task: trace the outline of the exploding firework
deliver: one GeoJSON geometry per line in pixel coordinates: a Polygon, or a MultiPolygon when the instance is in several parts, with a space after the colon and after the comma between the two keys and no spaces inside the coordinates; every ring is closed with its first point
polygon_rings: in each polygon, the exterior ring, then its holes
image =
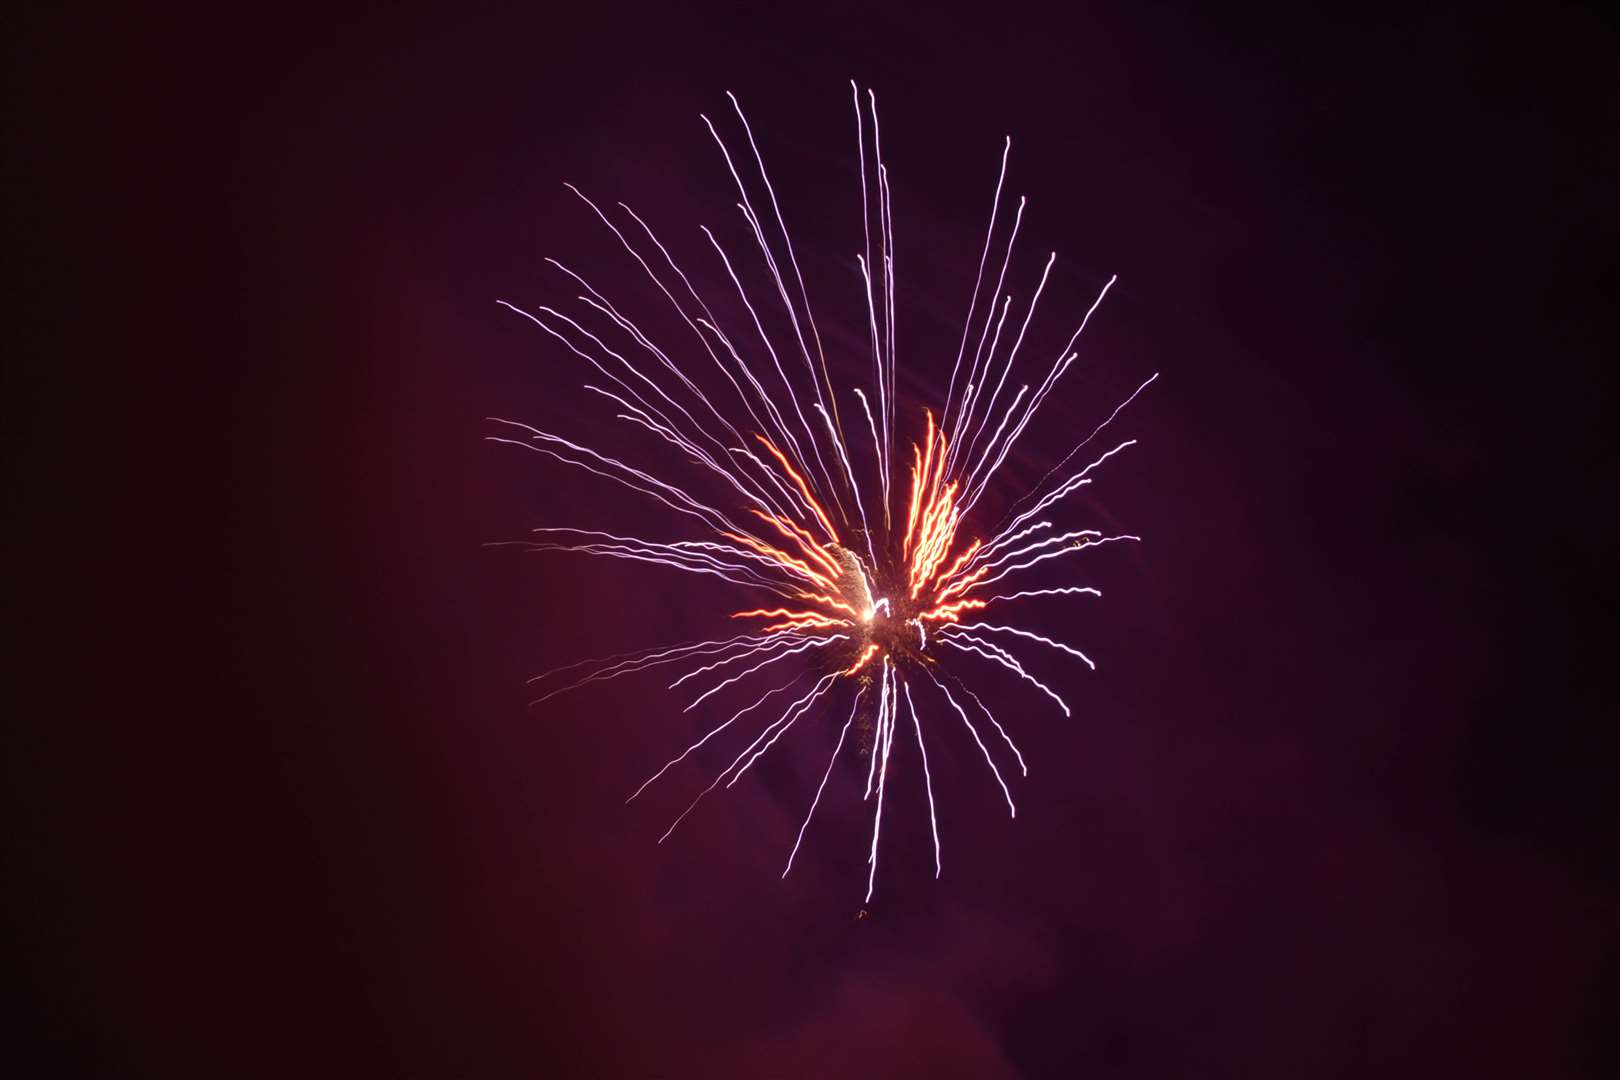
{"type": "Polygon", "coordinates": [[[1008,623],[998,612],[1021,599],[1099,593],[1091,586],[1042,584],[1035,567],[1049,572],[1090,547],[1138,537],[1059,527],[1049,516],[1129,439],[1070,473],[1069,463],[1153,378],[1148,379],[991,528],[974,533],[971,514],[1022,433],[1078,355],[1073,348],[1114,279],[1103,288],[1035,385],[1006,386],[1056,256],[1049,258],[1016,330],[1006,325],[1013,298],[1002,291],[1024,208],[1021,198],[1004,239],[997,240],[1010,138],[1004,147],[988,227],[950,381],[940,407],[918,409],[921,438],[896,454],[897,413],[894,229],[875,96],[853,85],[864,250],[858,257],[871,381],[838,396],[784,218],[745,115],[729,93],[749,156],[745,158],[703,117],[741,197],[739,206],[763,261],[765,285],[791,333],[773,339],[728,254],[709,228],[702,228],[747,315],[745,334],[733,336],[645,220],[621,202],[612,214],[568,184],[616,238],[691,335],[684,351],[666,349],[577,272],[548,259],[580,289],[578,318],[551,307],[505,306],[529,319],[602,376],[586,388],[617,405],[616,418],[645,429],[677,452],[726,497],[704,501],[675,483],[567,438],[507,419],[493,441],[518,445],[616,482],[703,526],[703,539],[652,540],[578,528],[540,528],[527,547],[654,563],[753,590],[764,601],[729,614],[746,632],[569,665],[533,679],[551,695],[670,664],[691,667],[668,685],[694,694],[685,711],[746,680],[775,680],[761,695],[717,725],[648,778],[630,799],[731,726],[773,716],[660,837],[662,843],[709,791],[734,784],[801,719],[813,715],[847,716],[787,858],[787,876],[846,744],[865,752],[865,798],[874,804],[866,899],[874,892],[891,749],[908,728],[921,760],[937,878],[943,866],[922,716],[962,723],[1015,815],[1008,771],[1028,775],[1022,754],[1000,722],[954,670],[993,663],[1014,673],[1068,716],[1063,697],[1024,668],[1018,650],[1052,649],[1095,667],[1080,649],[1008,623]],[[712,393],[679,355],[723,376],[712,393]],[[807,667],[816,677],[808,691],[786,702],[807,667]],[[992,247],[1003,251],[993,288],[986,289],[992,247]],[[743,172],[765,193],[756,205],[743,172]]]}

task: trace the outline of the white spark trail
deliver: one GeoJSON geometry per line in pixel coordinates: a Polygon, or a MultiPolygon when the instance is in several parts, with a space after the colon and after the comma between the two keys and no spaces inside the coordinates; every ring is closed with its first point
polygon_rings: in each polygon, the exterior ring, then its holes
{"type": "MultiPolygon", "coordinates": [[[[532,706],[558,695],[594,682],[611,680],[624,675],[632,674],[669,663],[674,663],[694,655],[710,655],[723,649],[699,649],[697,645],[676,647],[665,651],[639,656],[632,654],[631,658],[622,660],[570,684],[551,691],[528,704],[532,706]]],[[[532,678],[527,681],[531,684],[568,669],[562,668],[532,678]]],[[[729,642],[705,642],[697,644],[731,647],[729,642]]],[[[732,641],[749,640],[748,635],[732,641]]]]}
{"type": "Polygon", "coordinates": [[[841,423],[838,419],[836,402],[821,340],[815,321],[801,270],[797,261],[790,235],[751,128],[735,95],[727,90],[727,96],[731,101],[747,135],[756,163],[772,204],[799,290],[801,300],[820,363],[822,379],[826,389],[826,397],[821,394],[821,385],[817,386],[818,403],[824,410],[830,403],[834,421],[832,429],[835,444],[841,451],[843,441],[841,423]]]}
{"type": "Polygon", "coordinates": [[[848,732],[857,714],[860,702],[867,688],[863,686],[857,692],[850,715],[840,732],[837,742],[828,762],[827,768],[814,796],[812,803],[802,824],[782,875],[784,879],[790,871],[807,829],[813,816],[848,732]]]}
{"type": "Polygon", "coordinates": [[[595,664],[612,664],[623,661],[633,661],[637,658],[661,653],[667,651],[679,651],[709,646],[722,646],[742,641],[765,640],[765,635],[742,634],[729,639],[655,646],[602,657],[585,659],[554,668],[525,680],[531,684],[572,669],[595,664]]]}
{"type": "Polygon", "coordinates": [[[973,585],[973,589],[982,588],[1000,580],[1017,571],[1031,567],[1041,562],[1077,551],[1081,551],[1107,543],[1119,541],[1128,541],[1139,542],[1142,538],[1132,535],[1119,535],[1099,538],[1065,546],[1057,550],[1044,553],[1028,561],[1010,566],[1000,573],[980,580],[973,585]]]}
{"type": "MultiPolygon", "coordinates": [[[[827,475],[813,431],[805,417],[793,386],[755,308],[722,246],[705,225],[701,229],[719,255],[732,282],[781,380],[824,475],[827,475]]],[[[796,436],[784,426],[783,433],[792,444],[802,472],[811,484],[815,484],[816,478],[814,471],[810,469],[796,436]]]]}
{"type": "Polygon", "coordinates": [[[965,652],[971,652],[1001,664],[1041,690],[1060,706],[1066,716],[1072,716],[1071,710],[1059,695],[1026,671],[1007,651],[989,642],[969,634],[964,634],[949,636],[936,634],[936,640],[965,652]]]}
{"type": "MultiPolygon", "coordinates": [[[[1122,402],[1115,408],[1111,414],[1054,466],[1013,505],[1021,503],[1026,499],[1034,496],[1051,476],[1064,468],[1073,457],[1105,428],[1144,390],[1160,376],[1157,371],[1146,380],[1122,402]]],[[[1122,445],[1130,445],[1132,440],[1122,445]]]]}
{"type": "MultiPolygon", "coordinates": [[[[752,646],[733,655],[698,668],[676,679],[665,689],[674,689],[690,679],[762,652],[774,652],[799,638],[787,638],[785,642],[781,642],[782,634],[772,634],[771,638],[779,640],[752,646]]],[[[844,636],[836,635],[813,640],[815,644],[825,644],[844,636]]]]}
{"type": "Polygon", "coordinates": [[[884,661],[885,665],[880,676],[880,693],[877,713],[876,732],[863,801],[870,798],[877,775],[878,755],[878,744],[881,739],[886,716],[891,703],[886,672],[889,659],[886,655],[884,661]]]}
{"type": "Polygon", "coordinates": [[[1012,594],[1002,594],[990,598],[985,602],[1006,601],[1027,597],[1055,595],[1082,594],[1101,596],[1101,591],[1093,587],[1085,587],[1072,586],[1065,587],[1029,590],[1022,591],[1012,594]]]}
{"type": "MultiPolygon", "coordinates": [[[[1012,252],[1027,202],[1026,197],[1021,196],[1007,244],[1002,266],[998,274],[997,283],[991,292],[992,296],[1003,295],[1003,287],[1012,252]]],[[[989,333],[990,320],[994,313],[993,303],[987,313],[969,372],[969,381],[982,386],[983,381],[979,375],[979,360],[989,333]]],[[[972,405],[964,399],[964,406],[959,412],[951,439],[953,448],[959,447],[966,422],[971,419],[972,405]]],[[[952,453],[947,458],[946,472],[950,472],[955,468],[956,454],[952,453]]]]}
{"type": "Polygon", "coordinates": [[[946,429],[959,368],[965,351],[965,345],[972,323],[977,300],[982,287],[983,273],[994,232],[1012,139],[1008,136],[1005,141],[1001,164],[992,205],[992,211],[970,301],[957,356],[954,362],[941,419],[941,430],[946,429]]]}
{"type": "Polygon", "coordinates": [[[1008,532],[1056,503],[1074,491],[1090,483],[1087,474],[1116,454],[1135,444],[1135,440],[1126,440],[1091,463],[1068,479],[1029,510],[1019,515],[1008,524],[1005,529],[999,531],[998,537],[981,549],[974,561],[979,562],[991,551],[1004,546],[1017,538],[1001,539],[1008,532]]]}
{"type": "MultiPolygon", "coordinates": [[[[1082,334],[1091,316],[1098,308],[1117,279],[1114,274],[1104,286],[1069,341],[1058,354],[1058,358],[1047,378],[1030,402],[1018,425],[1009,436],[1000,455],[985,477],[985,483],[993,475],[1007,457],[1018,438],[1033,418],[1048,394],[1078,355],[1072,352],[1074,344],[1082,334]]],[[[974,494],[967,504],[968,509],[976,502],[983,489],[982,484],[979,492],[974,494]]]]}
{"type": "Polygon", "coordinates": [[[988,624],[980,622],[968,624],[947,624],[946,629],[992,631],[1008,633],[1042,643],[1077,657],[1087,664],[1090,669],[1095,670],[1096,666],[1092,660],[1079,650],[1036,633],[1008,626],[988,624]]]}
{"type": "MultiPolygon", "coordinates": [[[[829,643],[824,639],[817,639],[805,643],[799,647],[772,657],[740,673],[725,680],[698,697],[682,711],[689,712],[704,700],[720,690],[771,664],[801,652],[818,644],[829,643]]],[[[830,635],[831,640],[847,639],[849,635],[830,635]]]]}
{"type": "MultiPolygon", "coordinates": [[[[971,437],[967,449],[964,453],[964,460],[970,457],[985,424],[994,410],[996,402],[1016,359],[1017,354],[1024,340],[1055,261],[1056,253],[1051,252],[1044,268],[1039,282],[1031,299],[1018,335],[1001,367],[1001,375],[985,407],[985,413],[971,437]]],[[[986,456],[994,445],[994,438],[986,448],[986,456]]],[[[987,357],[986,370],[988,374],[990,361],[987,357]]],[[[968,471],[971,479],[973,470],[968,471]]]]}
{"type": "MultiPolygon", "coordinates": [[[[737,352],[727,335],[719,328],[717,319],[649,226],[628,206],[621,202],[620,206],[642,227],[704,314],[693,319],[655,276],[655,280],[732,386],[757,427],[763,429],[768,427],[755,411],[753,403],[726,365],[714,351],[707,337],[699,330],[699,326],[708,329],[725,348],[760,400],[767,414],[775,420],[776,432],[786,444],[785,426],[768,395],[751,369],[737,352]]],[[[749,451],[743,451],[772,481],[781,490],[781,480],[749,451]]],[[[743,436],[728,424],[728,428],[743,442],[743,436]]]]}
{"type": "MultiPolygon", "coordinates": [[[[877,792],[878,796],[874,817],[874,825],[871,850],[869,857],[869,886],[864,902],[870,902],[875,886],[875,877],[878,860],[878,850],[887,768],[893,733],[893,703],[885,720],[880,714],[881,725],[878,737],[882,744],[882,760],[878,771],[877,792]]],[[[889,696],[890,662],[886,655],[883,674],[885,697],[889,696]]]]}
{"type": "Polygon", "coordinates": [[[748,760],[736,773],[728,783],[727,788],[734,786],[744,773],[776,742],[825,690],[836,677],[836,674],[824,676],[812,695],[810,701],[793,713],[792,717],[780,725],[775,732],[748,760]]]}
{"type": "Polygon", "coordinates": [[[713,783],[696,797],[688,807],[680,814],[656,843],[662,844],[707,794],[713,791],[726,777],[766,736],[780,725],[793,722],[788,718],[797,719],[796,710],[807,708],[824,691],[826,686],[835,676],[825,676],[811,691],[790,706],[782,718],[768,726],[756,739],[723,770],[713,783]]]}
{"type": "Polygon", "coordinates": [[[950,693],[949,689],[929,671],[929,677],[941,691],[963,721],[980,750],[1003,793],[1009,807],[1010,817],[1016,817],[1016,809],[1010,794],[1010,790],[1004,780],[992,756],[982,740],[976,728],[960,705],[950,693]]]}
{"type": "Polygon", "coordinates": [[[1028,770],[1022,754],[1016,744],[977,694],[958,680],[953,679],[961,690],[974,700],[974,701],[996,729],[1013,753],[1019,764],[1023,776],[1027,777],[1028,770]]]}
{"type": "Polygon", "coordinates": [[[902,680],[901,685],[905,692],[908,708],[913,721],[922,762],[929,808],[930,822],[936,859],[936,880],[940,877],[942,870],[940,846],[934,800],[923,734],[909,690],[909,682],[902,680]]]}
{"type": "Polygon", "coordinates": [[[769,690],[756,701],[740,710],[730,718],[707,733],[676,757],[672,759],[646,780],[625,800],[626,804],[632,801],[670,769],[706,743],[711,738],[728,727],[738,719],[758,706],[771,697],[795,686],[792,681],[769,690]]]}

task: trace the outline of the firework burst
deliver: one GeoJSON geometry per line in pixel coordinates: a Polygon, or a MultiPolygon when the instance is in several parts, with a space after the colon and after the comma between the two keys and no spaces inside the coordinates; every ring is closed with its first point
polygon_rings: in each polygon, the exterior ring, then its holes
{"type": "Polygon", "coordinates": [[[1090,585],[1042,585],[1035,567],[1050,571],[1091,546],[1139,538],[1057,526],[1049,515],[1129,440],[1070,473],[1069,463],[1153,378],[1146,381],[1011,509],[994,529],[974,529],[971,514],[1020,436],[1078,355],[1073,346],[1113,282],[1111,278],[1034,386],[1007,384],[1056,256],[1049,257],[1028,305],[1007,325],[1014,297],[1002,291],[1025,204],[1021,197],[1005,238],[997,238],[1010,141],[1004,147],[989,223],[951,377],[939,409],[919,409],[921,438],[896,454],[897,409],[894,229],[875,98],[853,85],[865,249],[858,257],[872,377],[839,399],[785,221],[745,116],[732,96],[746,158],[703,116],[742,200],[738,205],[762,258],[766,287],[790,332],[773,338],[721,243],[702,228],[747,315],[742,336],[732,336],[648,224],[622,202],[611,213],[568,184],[618,240],[692,335],[683,351],[667,350],[574,270],[548,259],[579,288],[579,312],[500,303],[532,321],[601,376],[585,387],[617,406],[616,418],[651,432],[726,495],[702,500],[685,487],[562,436],[507,419],[493,441],[517,445],[620,484],[703,526],[701,539],[653,540],[579,528],[541,528],[524,547],[654,563],[751,590],[764,601],[729,613],[745,632],[570,665],[531,680],[551,695],[670,664],[687,668],[668,687],[693,694],[686,712],[744,681],[771,685],[647,778],[630,799],[739,721],[754,737],[659,838],[666,839],[707,793],[734,784],[799,721],[811,715],[847,716],[786,862],[789,872],[845,745],[865,751],[865,798],[874,804],[866,899],[875,887],[885,790],[894,739],[908,728],[920,752],[937,876],[943,867],[922,715],[961,721],[1015,815],[1008,773],[1027,775],[1023,755],[989,708],[950,669],[990,663],[1011,671],[1069,716],[1061,695],[1025,669],[1018,652],[1030,647],[1055,650],[1095,667],[1080,649],[1009,623],[998,611],[1024,598],[1099,595],[1090,585]],[[676,354],[723,377],[712,394],[676,354]],[[817,678],[807,691],[787,701],[807,667],[817,678]],[[993,247],[1002,252],[994,286],[986,288],[993,247]],[[765,196],[751,200],[744,172],[765,196]]]}

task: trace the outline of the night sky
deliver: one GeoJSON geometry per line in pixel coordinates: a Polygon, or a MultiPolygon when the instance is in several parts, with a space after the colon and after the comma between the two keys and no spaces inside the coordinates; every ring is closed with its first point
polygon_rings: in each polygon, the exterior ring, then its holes
{"type": "Polygon", "coordinates": [[[28,1075],[821,1077],[1598,1076],[1620,1071],[1620,872],[1612,682],[1617,252],[1617,16],[1546,5],[1498,15],[1227,15],[1140,4],[1043,16],[991,4],[953,17],[917,7],[688,10],[539,5],[413,9],[14,15],[7,54],[6,244],[19,264],[5,375],[7,610],[16,638],[5,739],[7,1041],[28,1075]],[[1145,538],[1077,560],[1066,582],[1101,586],[1103,599],[1044,608],[1030,624],[1083,646],[1099,667],[1046,663],[1076,715],[962,657],[1029,759],[1014,821],[963,731],[930,717],[945,873],[935,882],[916,762],[897,759],[876,898],[863,906],[868,815],[848,758],[787,881],[777,877],[841,718],[806,723],[659,847],[658,834],[731,755],[696,758],[626,807],[625,794],[705,728],[648,676],[529,706],[525,678],[577,659],[714,633],[747,594],[650,568],[483,546],[558,523],[680,537],[676,521],[586,475],[483,439],[495,414],[638,452],[585,390],[583,364],[496,302],[555,303],[572,295],[544,257],[562,258],[647,312],[648,292],[562,181],[642,211],[711,283],[700,221],[745,250],[728,175],[699,118],[741,97],[774,178],[838,372],[864,371],[851,77],[878,92],[900,253],[901,396],[914,410],[944,392],[1006,134],[1014,138],[1007,193],[1029,195],[1013,291],[1059,253],[1030,341],[1055,350],[1112,273],[1120,277],[995,499],[1018,494],[1152,372],[1161,377],[1110,430],[1140,443],[1107,466],[1069,520],[1145,538]]]}

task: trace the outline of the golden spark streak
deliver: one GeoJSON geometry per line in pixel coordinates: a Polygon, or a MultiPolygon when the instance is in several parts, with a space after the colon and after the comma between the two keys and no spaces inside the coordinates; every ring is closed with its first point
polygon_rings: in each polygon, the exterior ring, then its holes
{"type": "Polygon", "coordinates": [[[804,479],[789,463],[781,451],[766,436],[756,433],[756,437],[770,452],[795,483],[805,500],[811,508],[828,536],[829,541],[835,544],[839,543],[839,538],[826,514],[812,494],[804,479]]]}
{"type": "Polygon", "coordinates": [[[835,578],[843,573],[843,568],[805,529],[793,522],[751,507],[751,512],[763,520],[773,525],[785,536],[797,542],[806,553],[817,560],[819,564],[827,568],[835,578]]]}
{"type": "Polygon", "coordinates": [[[829,588],[835,587],[835,582],[813,568],[803,561],[752,537],[721,530],[720,535],[740,543],[777,562],[786,568],[792,569],[819,585],[829,588]]]}
{"type": "Polygon", "coordinates": [[[853,675],[861,669],[872,657],[878,651],[879,647],[876,643],[871,643],[867,647],[858,660],[848,669],[841,673],[847,676],[853,675]]]}

